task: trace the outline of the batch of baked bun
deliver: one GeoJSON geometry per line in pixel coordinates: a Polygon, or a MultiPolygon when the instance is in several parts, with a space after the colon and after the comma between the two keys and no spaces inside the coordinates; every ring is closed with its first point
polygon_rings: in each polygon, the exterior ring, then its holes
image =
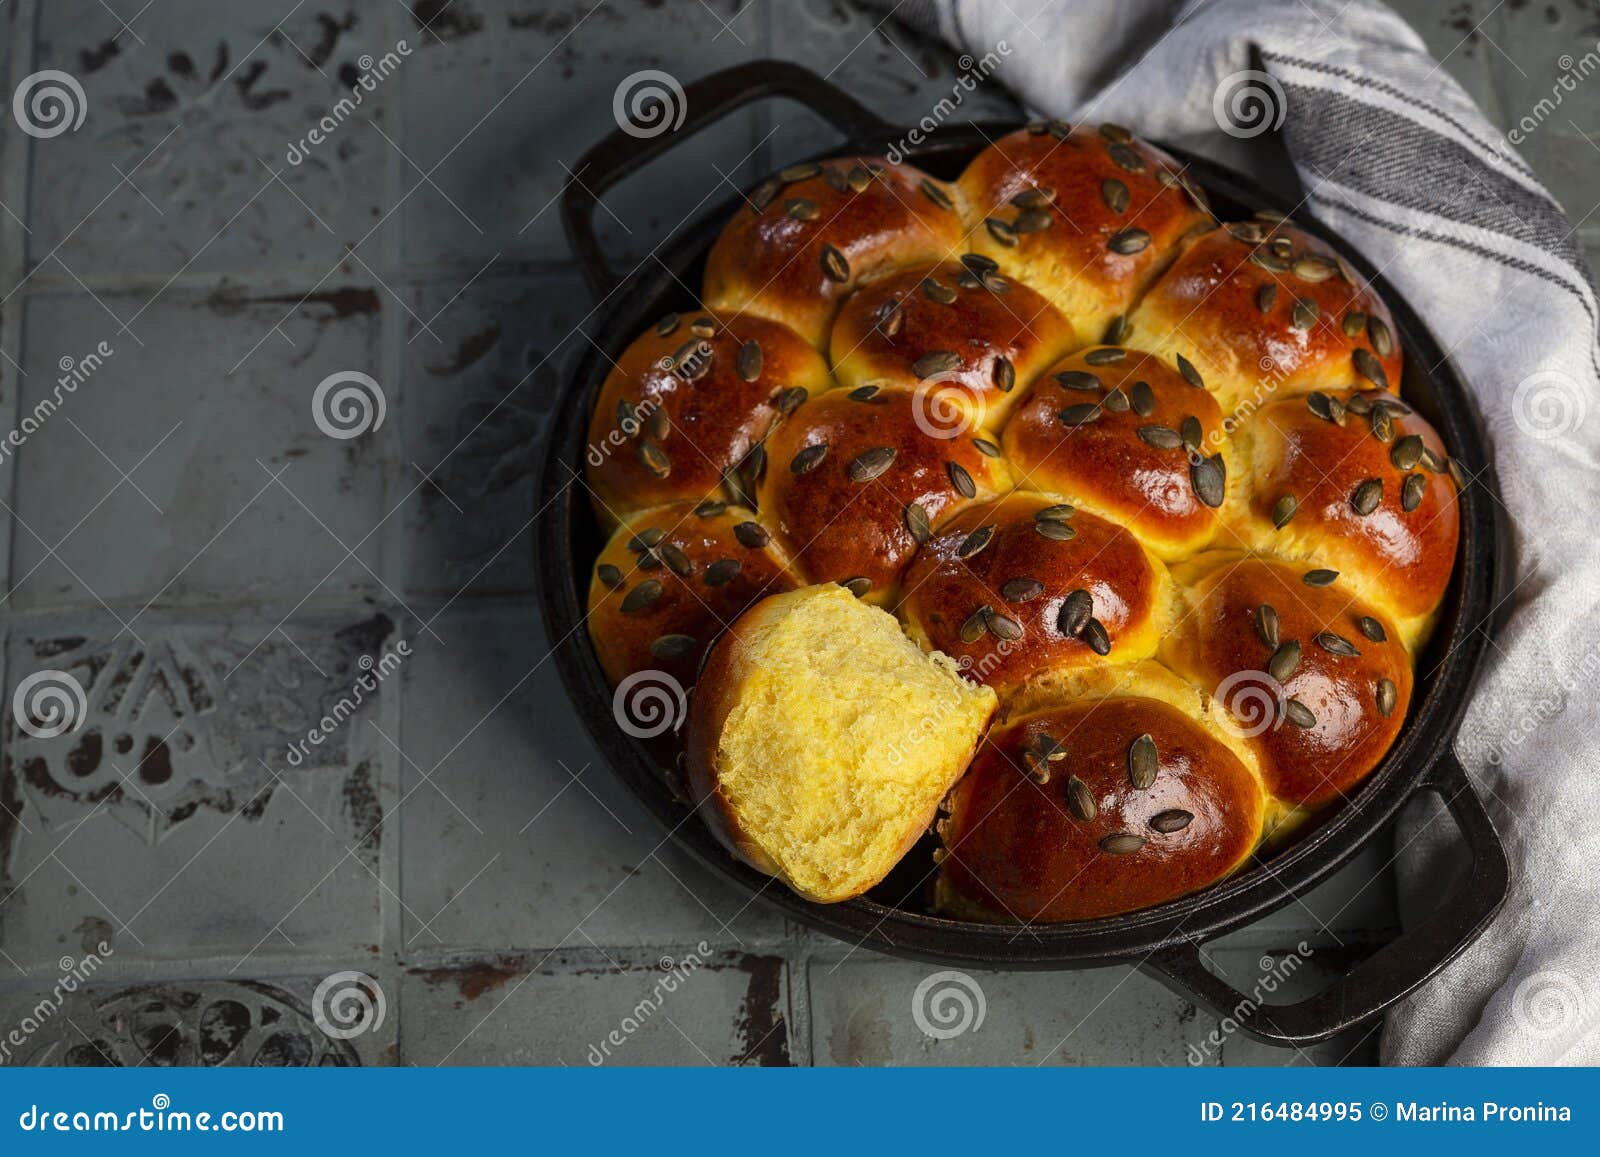
{"type": "Polygon", "coordinates": [[[815,902],[847,900],[876,885],[931,827],[940,844],[926,875],[927,901],[950,917],[993,922],[1068,922],[1136,910],[1203,889],[1280,847],[1349,797],[1380,762],[1407,718],[1416,654],[1432,627],[1457,555],[1459,469],[1432,428],[1401,400],[1402,351],[1386,306],[1333,249],[1274,213],[1220,223],[1173,158],[1117,127],[1041,123],[996,140],[952,184],[883,158],[851,157],[793,166],[749,192],[709,252],[699,309],[660,318],[617,359],[592,412],[587,487],[610,538],[593,567],[587,627],[601,666],[619,692],[649,677],[689,688],[687,716],[674,734],[684,795],[732,852],[815,902]]]}

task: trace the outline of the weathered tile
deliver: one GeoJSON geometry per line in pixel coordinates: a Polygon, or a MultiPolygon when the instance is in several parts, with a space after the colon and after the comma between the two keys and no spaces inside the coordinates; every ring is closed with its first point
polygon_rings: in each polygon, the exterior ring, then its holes
{"type": "MultiPolygon", "coordinates": [[[[1360,962],[1371,949],[1349,950],[1331,946],[1319,948],[1299,941],[1269,950],[1223,948],[1206,952],[1212,966],[1247,999],[1260,1005],[1289,1004],[1313,996],[1360,962]]],[[[1376,1065],[1379,1027],[1375,1024],[1345,1032],[1321,1044],[1303,1048],[1286,1048],[1263,1043],[1237,1030],[1236,1020],[1226,1017],[1215,1023],[1215,1033],[1205,1033],[1188,1054],[1189,1064],[1223,1064],[1229,1066],[1284,1065],[1376,1065]]]]}
{"type": "Polygon", "coordinates": [[[589,309],[582,284],[574,273],[501,275],[490,273],[462,290],[460,282],[431,283],[418,291],[414,308],[421,321],[408,323],[402,385],[405,459],[411,472],[401,491],[411,493],[404,506],[407,590],[447,598],[463,593],[527,593],[533,581],[534,468],[559,389],[584,338],[573,332],[589,309]]]}
{"type": "Polygon", "coordinates": [[[1457,80],[1490,117],[1498,123],[1492,75],[1496,62],[1504,63],[1485,35],[1485,30],[1491,27],[1484,19],[1496,5],[1494,0],[1390,0],[1390,6],[1418,32],[1432,56],[1443,61],[1443,70],[1457,80]]]}
{"type": "MultiPolygon", "coordinates": [[[[402,174],[405,259],[410,266],[460,265],[473,270],[494,254],[564,260],[570,252],[561,232],[558,201],[563,184],[586,150],[619,127],[613,104],[628,108],[633,94],[663,93],[674,114],[693,112],[671,87],[757,56],[769,7],[732,0],[665,6],[645,0],[599,5],[582,0],[457,0],[413,5],[419,21],[430,24],[403,77],[407,152],[429,178],[408,164],[402,174]],[[643,74],[666,72],[671,82],[643,74]]],[[[615,249],[641,257],[666,233],[734,193],[723,173],[739,187],[753,183],[752,153],[758,143],[753,112],[742,109],[705,133],[685,141],[607,197],[599,216],[601,233],[615,249]]],[[[654,106],[647,100],[632,122],[640,134],[655,135],[654,106]]],[[[596,173],[575,172],[578,180],[595,181],[596,173]]]]}
{"type": "MultiPolygon", "coordinates": [[[[37,68],[67,71],[81,87],[85,114],[81,128],[39,141],[34,149],[32,257],[39,281],[66,282],[111,274],[162,283],[182,269],[197,273],[301,266],[323,276],[378,225],[385,210],[383,194],[395,119],[387,110],[396,77],[409,63],[391,41],[388,4],[270,14],[263,7],[176,0],[135,16],[131,34],[106,5],[90,0],[61,0],[41,6],[37,68]],[[321,145],[304,141],[326,116],[333,127],[321,145]]],[[[376,238],[359,251],[368,264],[378,265],[376,238]]]]}
{"type": "Polygon", "coordinates": [[[76,1067],[265,1066],[344,1067],[394,1063],[398,1019],[392,1003],[395,980],[368,974],[366,960],[342,974],[249,978],[227,977],[95,983],[98,958],[87,953],[66,956],[27,982],[0,988],[0,1065],[46,1065],[76,1067]]]}
{"type": "MultiPolygon", "coordinates": [[[[1014,119],[1022,116],[1018,106],[997,79],[988,77],[969,60],[964,69],[961,56],[948,46],[918,36],[893,19],[884,20],[881,13],[837,0],[797,0],[772,7],[774,27],[773,50],[776,55],[797,61],[846,91],[890,124],[911,126],[933,115],[940,123],[990,119],[1014,119]],[[960,82],[964,76],[972,86],[970,93],[960,82]]],[[[838,134],[813,115],[801,114],[795,104],[763,106],[763,135],[769,141],[766,162],[770,168],[828,148],[838,142],[838,134]]]]}
{"type": "Polygon", "coordinates": [[[1156,981],[1127,967],[1036,973],[957,970],[857,952],[840,962],[818,959],[809,964],[813,1054],[817,1065],[1034,1065],[1182,1064],[1187,1045],[1212,1029],[1214,1021],[1156,981]]]}
{"type": "Polygon", "coordinates": [[[420,630],[404,675],[401,732],[403,801],[400,810],[405,953],[480,946],[538,948],[638,945],[705,938],[714,945],[744,947],[782,937],[782,920],[691,863],[624,789],[580,727],[531,605],[451,610],[431,622],[433,635],[420,630]]]}
{"type": "Polygon", "coordinates": [[[714,952],[703,942],[684,949],[666,949],[656,957],[624,961],[605,954],[517,956],[469,959],[439,968],[412,968],[404,979],[405,1025],[401,1057],[405,1064],[678,1065],[786,1065],[790,1063],[788,966],[777,956],[714,952]]]}
{"type": "MultiPolygon", "coordinates": [[[[337,372],[377,373],[377,298],[371,290],[337,289],[311,297],[200,297],[169,292],[122,333],[97,300],[79,293],[30,297],[26,307],[21,415],[43,414],[17,451],[12,609],[134,602],[133,610],[156,598],[174,604],[253,598],[285,599],[383,591],[377,572],[386,527],[383,452],[400,424],[391,422],[349,440],[326,435],[361,428],[361,419],[340,423],[326,417],[338,394],[325,393],[320,414],[314,404],[320,383],[337,372]]],[[[129,320],[140,307],[129,297],[103,296],[106,308],[129,320]]]]}
{"type": "Polygon", "coordinates": [[[379,851],[392,832],[381,825],[395,785],[383,783],[381,745],[371,722],[380,696],[394,693],[398,649],[388,617],[352,615],[338,619],[194,621],[161,614],[144,623],[145,643],[107,633],[84,638],[76,620],[14,628],[6,659],[3,777],[0,781],[0,950],[29,970],[55,958],[91,932],[113,944],[121,962],[216,957],[232,970],[264,957],[372,950],[380,940],[379,851]]]}

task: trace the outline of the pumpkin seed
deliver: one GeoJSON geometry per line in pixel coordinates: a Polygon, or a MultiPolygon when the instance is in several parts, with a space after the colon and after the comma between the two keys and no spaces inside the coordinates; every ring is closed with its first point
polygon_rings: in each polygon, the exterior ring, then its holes
{"type": "Polygon", "coordinates": [[[1425,447],[1422,455],[1419,461],[1422,466],[1431,473],[1439,474],[1447,471],[1444,459],[1430,448],[1425,447]]]}
{"type": "Polygon", "coordinates": [[[1011,226],[998,218],[986,217],[984,223],[986,228],[993,239],[1002,246],[1010,248],[1016,246],[1017,242],[1016,235],[1011,226]]]}
{"type": "Polygon", "coordinates": [[[1075,515],[1076,509],[1072,504],[1064,503],[1059,503],[1045,507],[1034,513],[1035,521],[1061,521],[1069,519],[1075,515]]]}
{"type": "Polygon", "coordinates": [[[1300,643],[1295,640],[1288,640],[1279,644],[1269,659],[1267,665],[1267,674],[1280,684],[1286,682],[1293,674],[1301,661],[1302,651],[1300,643]]]}
{"type": "Polygon", "coordinates": [[[1379,357],[1387,358],[1392,354],[1394,347],[1392,332],[1387,324],[1377,317],[1369,317],[1367,324],[1367,333],[1374,350],[1379,357]]]}
{"type": "Polygon", "coordinates": [[[1198,418],[1192,415],[1186,417],[1180,425],[1179,430],[1185,448],[1192,453],[1199,453],[1203,438],[1203,432],[1198,418]]]}
{"type": "Polygon", "coordinates": [[[984,635],[988,628],[987,623],[988,617],[992,612],[992,607],[986,604],[976,609],[962,624],[959,630],[959,639],[963,644],[971,645],[984,635]]]}
{"type": "Polygon", "coordinates": [[[1012,390],[1015,384],[1015,373],[1014,366],[1010,359],[1002,355],[996,358],[992,373],[992,378],[995,385],[1001,392],[1008,393],[1012,390]]]}
{"type": "Polygon", "coordinates": [[[977,488],[968,471],[958,463],[950,461],[947,465],[947,473],[954,488],[960,496],[969,499],[976,498],[977,488]]]}
{"type": "Polygon", "coordinates": [[[988,524],[979,527],[970,532],[957,547],[957,557],[963,560],[973,557],[984,549],[992,539],[996,528],[994,524],[988,524]]]}
{"type": "Polygon", "coordinates": [[[1265,241],[1267,236],[1267,231],[1261,224],[1254,222],[1241,222],[1239,223],[1226,223],[1222,226],[1233,238],[1249,245],[1259,244],[1265,241]]]}
{"type": "Polygon", "coordinates": [[[1367,327],[1367,314],[1358,310],[1351,310],[1345,314],[1342,320],[1342,331],[1346,337],[1353,338],[1359,337],[1367,327]]]}
{"type": "Polygon", "coordinates": [[[1077,532],[1071,525],[1063,521],[1043,520],[1035,520],[1034,529],[1042,536],[1053,541],[1068,541],[1076,537],[1077,532]]]}
{"type": "Polygon", "coordinates": [[[1284,715],[1287,722],[1303,729],[1308,729],[1316,726],[1317,722],[1315,714],[1305,705],[1297,699],[1291,698],[1284,704],[1284,715]]]}
{"type": "Polygon", "coordinates": [[[653,657],[659,660],[668,661],[679,659],[688,655],[696,645],[696,640],[691,636],[684,634],[669,634],[658,637],[651,643],[650,650],[653,657]]]}
{"type": "Polygon", "coordinates": [[[1225,495],[1225,473],[1223,461],[1220,453],[1209,457],[1201,457],[1191,465],[1191,481],[1197,496],[1206,506],[1216,509],[1222,505],[1225,495]]]}
{"type": "Polygon", "coordinates": [[[839,581],[839,585],[859,599],[864,597],[872,588],[873,584],[871,580],[864,576],[857,576],[839,581]]]}
{"type": "Polygon", "coordinates": [[[919,380],[928,378],[954,370],[961,365],[961,357],[955,351],[939,350],[924,355],[912,363],[912,371],[919,380]]]}
{"type": "Polygon", "coordinates": [[[877,447],[863,452],[854,458],[848,466],[848,475],[852,481],[859,483],[871,481],[881,476],[894,462],[897,452],[894,447],[877,447]]]}
{"type": "Polygon", "coordinates": [[[1332,584],[1338,577],[1339,572],[1331,569],[1319,568],[1308,571],[1302,576],[1302,580],[1306,585],[1314,587],[1325,587],[1332,584]]]}
{"type": "Polygon", "coordinates": [[[1084,355],[1083,359],[1085,363],[1094,366],[1100,366],[1119,363],[1126,359],[1127,351],[1114,345],[1108,345],[1101,348],[1095,349],[1084,355]]]}
{"type": "Polygon", "coordinates": [[[1345,407],[1348,412],[1360,416],[1370,415],[1372,408],[1371,401],[1363,395],[1354,395],[1345,402],[1345,407]]]}
{"type": "Polygon", "coordinates": [[[1025,210],[1036,209],[1043,209],[1053,202],[1055,198],[1055,189],[1048,187],[1031,187],[1018,193],[1010,198],[1010,203],[1019,209],[1025,210]]]}
{"type": "Polygon", "coordinates": [[[1129,228],[1113,234],[1108,240],[1107,245],[1112,252],[1121,255],[1134,255],[1146,249],[1151,241],[1151,236],[1147,231],[1137,228],[1129,228]]]}
{"type": "Polygon", "coordinates": [[[1163,834],[1171,834],[1185,829],[1193,820],[1193,814],[1183,809],[1168,809],[1156,814],[1147,822],[1153,830],[1163,834]]]}
{"type": "Polygon", "coordinates": [[[793,219],[807,221],[816,219],[819,214],[818,206],[808,198],[796,197],[786,201],[784,207],[785,214],[793,219]]]}
{"type": "Polygon", "coordinates": [[[639,569],[648,571],[660,568],[663,564],[660,556],[653,550],[647,550],[639,558],[637,564],[639,569]]]}
{"type": "Polygon", "coordinates": [[[1129,749],[1127,760],[1127,771],[1130,784],[1137,790],[1146,790],[1154,784],[1159,770],[1159,756],[1155,742],[1149,734],[1143,734],[1134,740],[1129,749]]]}
{"type": "Polygon", "coordinates": [[[1358,620],[1360,629],[1365,637],[1374,642],[1382,643],[1387,641],[1387,635],[1381,623],[1375,618],[1371,616],[1363,616],[1358,620]]]}
{"type": "Polygon", "coordinates": [[[1289,264],[1266,249],[1256,249],[1250,255],[1249,260],[1254,264],[1270,272],[1279,273],[1286,273],[1289,269],[1289,264]]]}
{"type": "Polygon", "coordinates": [[[948,305],[953,303],[958,299],[956,291],[944,285],[932,276],[924,279],[921,284],[921,288],[925,296],[930,300],[938,304],[948,305]]]}
{"type": "Polygon", "coordinates": [[[679,315],[675,313],[668,313],[657,323],[656,332],[658,336],[669,336],[676,331],[680,323],[679,315]]]}
{"type": "Polygon", "coordinates": [[[1115,178],[1108,178],[1101,183],[1101,195],[1104,203],[1112,212],[1120,214],[1126,211],[1129,205],[1130,195],[1128,188],[1124,182],[1115,178]]]}
{"type": "Polygon", "coordinates": [[[843,253],[832,245],[824,243],[820,255],[820,262],[824,275],[833,282],[842,283],[848,281],[850,274],[849,264],[843,253]]]}
{"type": "Polygon", "coordinates": [[[1401,495],[1401,502],[1402,510],[1407,513],[1414,512],[1420,503],[1426,491],[1427,481],[1425,474],[1415,473],[1408,476],[1403,485],[1401,495]]]}
{"type": "Polygon", "coordinates": [[[919,184],[920,191],[938,208],[945,211],[953,211],[954,206],[947,194],[929,178],[923,178],[919,184]]]}
{"type": "Polygon", "coordinates": [[[1320,391],[1314,391],[1307,395],[1307,406],[1313,414],[1327,421],[1333,421],[1332,410],[1333,399],[1328,395],[1320,391]]]}
{"type": "Polygon", "coordinates": [[[1306,255],[1294,261],[1291,268],[1295,276],[1304,281],[1316,283],[1326,280],[1337,272],[1337,267],[1328,259],[1314,255],[1306,255]]]}
{"type": "Polygon", "coordinates": [[[671,471],[671,461],[668,455],[658,446],[653,442],[647,440],[640,443],[638,454],[640,462],[654,475],[658,478],[665,478],[669,476],[671,471]]]}
{"type": "Polygon", "coordinates": [[[628,544],[628,550],[639,553],[657,546],[665,539],[665,529],[658,527],[652,527],[630,536],[628,544]]]}
{"type": "Polygon", "coordinates": [[[1133,140],[1131,131],[1119,124],[1112,122],[1106,122],[1099,126],[1098,130],[1102,137],[1111,142],[1125,143],[1133,140]]]}
{"type": "Polygon", "coordinates": [[[632,614],[646,609],[655,603],[662,594],[663,586],[659,580],[648,579],[629,591],[622,601],[620,609],[624,614],[632,614]]]}
{"type": "Polygon", "coordinates": [[[1044,586],[1039,580],[1027,577],[1022,577],[1007,581],[1001,588],[1001,594],[1008,602],[1017,603],[1024,603],[1036,598],[1044,592],[1044,586]]]}
{"type": "Polygon", "coordinates": [[[1153,390],[1147,382],[1142,380],[1134,383],[1129,392],[1130,402],[1135,413],[1142,417],[1148,417],[1153,413],[1156,402],[1153,390]]]}
{"type": "Polygon", "coordinates": [[[1291,324],[1293,328],[1303,331],[1310,330],[1317,322],[1319,315],[1319,311],[1315,302],[1304,298],[1296,298],[1291,314],[1291,324]]]}
{"type": "Polygon", "coordinates": [[[1465,469],[1454,457],[1447,459],[1447,465],[1449,473],[1458,490],[1465,490],[1470,480],[1465,469]]]}
{"type": "Polygon", "coordinates": [[[659,552],[668,567],[677,575],[682,578],[689,578],[693,572],[692,564],[684,551],[674,544],[669,543],[662,546],[659,552]]]}
{"type": "Polygon", "coordinates": [[[1127,395],[1119,386],[1109,391],[1103,398],[1101,404],[1104,410],[1113,413],[1120,413],[1127,412],[1131,406],[1127,395]]]}
{"type": "Polygon", "coordinates": [[[1001,454],[1000,447],[988,439],[980,437],[976,437],[971,440],[975,448],[983,455],[990,458],[999,458],[1001,454]]]}
{"type": "Polygon", "coordinates": [[[1063,388],[1081,392],[1098,392],[1101,388],[1100,379],[1095,375],[1086,371],[1070,370],[1061,372],[1054,375],[1055,379],[1063,388]]]}
{"type": "Polygon", "coordinates": [[[1272,509],[1271,517],[1275,529],[1281,529],[1292,520],[1298,510],[1298,499],[1293,495],[1284,495],[1277,500],[1272,509]]]}
{"type": "Polygon", "coordinates": [[[1370,413],[1370,419],[1372,433],[1380,442],[1389,443],[1394,437],[1394,430],[1393,419],[1390,412],[1387,408],[1374,406],[1370,413]]]}
{"type": "Polygon", "coordinates": [[[999,268],[998,263],[986,256],[971,252],[961,255],[960,263],[979,278],[998,272],[999,268]]]}
{"type": "Polygon", "coordinates": [[[1155,448],[1165,450],[1177,449],[1183,446],[1183,440],[1180,434],[1169,427],[1161,425],[1145,425],[1139,427],[1136,432],[1139,438],[1147,444],[1155,448]]]}
{"type": "Polygon", "coordinates": [[[1081,633],[1092,615],[1093,607],[1092,597],[1088,591],[1080,588],[1070,592],[1062,602],[1057,619],[1057,629],[1065,637],[1076,637],[1081,633]]]}
{"type": "Polygon", "coordinates": [[[1275,304],[1277,295],[1277,284],[1270,282],[1261,286],[1258,290],[1255,297],[1255,303],[1259,311],[1263,314],[1270,314],[1275,304]]]}
{"type": "Polygon", "coordinates": [[[726,503],[713,499],[706,499],[699,503],[694,509],[693,513],[697,516],[703,518],[713,517],[722,514],[726,509],[726,503]]]}
{"type": "Polygon", "coordinates": [[[670,421],[665,410],[658,408],[652,412],[646,422],[646,432],[658,440],[663,440],[670,434],[670,421]]]}
{"type": "Polygon", "coordinates": [[[704,581],[707,586],[717,587],[728,584],[740,574],[741,564],[738,559],[726,558],[715,561],[707,567],[704,577],[704,581]]]}
{"type": "Polygon", "coordinates": [[[1177,354],[1175,358],[1175,364],[1180,374],[1188,384],[1198,389],[1204,389],[1204,381],[1198,369],[1183,355],[1177,354]]]}
{"type": "Polygon", "coordinates": [[[1023,628],[1016,620],[999,612],[991,611],[986,617],[985,621],[987,629],[992,636],[1003,641],[1014,641],[1022,637],[1023,628]]]}
{"type": "Polygon", "coordinates": [[[814,162],[802,162],[782,168],[777,175],[779,181],[786,183],[795,183],[813,178],[821,174],[823,170],[821,164],[814,162]]]}
{"type": "Polygon", "coordinates": [[[754,382],[761,374],[763,363],[763,355],[759,343],[753,339],[745,342],[741,347],[737,360],[736,369],[739,377],[746,382],[754,382]]]}
{"type": "Polygon", "coordinates": [[[844,176],[851,191],[859,193],[867,187],[873,179],[875,173],[864,166],[858,164],[851,167],[844,176]]]}
{"type": "Polygon", "coordinates": [[[932,533],[927,511],[918,503],[913,502],[906,506],[904,512],[904,520],[907,528],[916,543],[920,545],[927,542],[932,533]]]}
{"type": "Polygon", "coordinates": [[[1421,435],[1411,434],[1402,437],[1395,441],[1390,452],[1390,460],[1396,468],[1402,471],[1408,471],[1414,468],[1420,461],[1424,447],[1421,435]]]}
{"type": "Polygon", "coordinates": [[[1280,643],[1280,619],[1274,607],[1265,603],[1258,606],[1253,616],[1253,620],[1258,637],[1264,645],[1276,652],[1280,643]]]}
{"type": "Polygon", "coordinates": [[[1029,209],[1020,213],[1011,224],[1011,228],[1014,234],[1023,235],[1048,230],[1053,224],[1053,217],[1048,211],[1041,209],[1029,209]]]}
{"type": "Polygon", "coordinates": [[[1084,822],[1092,821],[1098,815],[1098,808],[1093,794],[1083,780],[1074,775],[1068,777],[1065,795],[1068,808],[1075,818],[1084,822]]]}
{"type": "Polygon", "coordinates": [[[1360,483],[1351,495],[1351,504],[1357,515],[1366,516],[1374,512],[1382,500],[1383,484],[1381,479],[1371,478],[1360,483]]]}
{"type": "Polygon", "coordinates": [[[1091,616],[1085,623],[1081,632],[1081,638],[1095,654],[1102,656],[1108,655],[1111,649],[1111,641],[1106,629],[1100,620],[1091,616]]]}
{"type": "Polygon", "coordinates": [[[847,399],[858,402],[867,402],[873,399],[880,392],[880,387],[876,385],[864,385],[851,390],[847,395],[847,399]]]}
{"type": "Polygon", "coordinates": [[[597,576],[604,585],[611,589],[616,589],[622,585],[624,580],[621,570],[613,564],[601,564],[597,569],[597,576]]]}
{"type": "Polygon", "coordinates": [[[1378,681],[1375,692],[1376,704],[1381,715],[1387,718],[1392,715],[1397,703],[1397,688],[1393,681],[1387,678],[1383,678],[1378,681]]]}
{"type": "Polygon", "coordinates": [[[1119,832],[1107,835],[1099,841],[1099,848],[1105,853],[1115,855],[1124,855],[1136,853],[1145,845],[1146,840],[1142,837],[1126,833],[1119,832]]]}
{"type": "Polygon", "coordinates": [[[738,542],[749,549],[761,549],[768,545],[770,538],[770,533],[758,523],[751,521],[745,521],[733,526],[733,532],[738,542]]]}
{"type": "Polygon", "coordinates": [[[1352,352],[1352,362],[1357,373],[1381,389],[1388,389],[1388,384],[1386,372],[1376,356],[1366,349],[1358,348],[1352,352]]]}
{"type": "Polygon", "coordinates": [[[1132,173],[1143,173],[1146,169],[1146,163],[1140,154],[1128,145],[1120,143],[1112,143],[1108,148],[1108,152],[1112,160],[1119,168],[1132,173]]]}
{"type": "Polygon", "coordinates": [[[762,212],[774,201],[781,189],[781,183],[776,180],[768,180],[757,186],[750,195],[749,201],[751,210],[758,215],[762,212]]]}
{"type": "Polygon", "coordinates": [[[808,390],[804,387],[795,386],[783,389],[775,397],[774,404],[779,413],[785,416],[789,415],[808,399],[808,390]]]}
{"type": "Polygon", "coordinates": [[[1315,635],[1315,640],[1322,649],[1332,654],[1343,657],[1359,657],[1360,651],[1347,639],[1335,632],[1325,630],[1315,635]]]}
{"type": "Polygon", "coordinates": [[[749,449],[740,465],[740,472],[748,488],[753,488],[758,485],[765,473],[767,461],[766,449],[763,443],[758,442],[749,449]]]}
{"type": "Polygon", "coordinates": [[[1058,413],[1057,417],[1064,424],[1070,426],[1081,426],[1098,420],[1100,413],[1100,406],[1095,403],[1083,403],[1067,407],[1058,413]]]}

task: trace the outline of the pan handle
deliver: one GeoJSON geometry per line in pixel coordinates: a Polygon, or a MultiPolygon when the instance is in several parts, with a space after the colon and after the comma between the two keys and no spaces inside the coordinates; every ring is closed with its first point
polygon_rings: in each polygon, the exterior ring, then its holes
{"type": "Polygon", "coordinates": [[[1159,977],[1219,1014],[1233,1019],[1244,1032],[1273,1044],[1295,1046],[1314,1044],[1373,1018],[1429,980],[1464,949],[1496,914],[1508,890],[1510,873],[1505,849],[1456,755],[1448,750],[1419,788],[1435,792],[1443,799],[1466,838],[1472,857],[1472,866],[1437,910],[1315,996],[1291,1005],[1269,1005],[1238,991],[1209,970],[1201,960],[1199,941],[1184,942],[1154,954],[1146,963],[1159,977]]]}
{"type": "Polygon", "coordinates": [[[589,149],[571,171],[562,193],[562,218],[566,234],[590,286],[598,297],[604,297],[622,281],[605,260],[594,226],[593,214],[601,194],[633,171],[742,106],[767,97],[788,97],[807,107],[852,141],[888,134],[888,124],[849,95],[806,68],[781,60],[761,60],[720,71],[693,82],[683,92],[684,121],[675,130],[644,140],[617,129],[589,149]]]}

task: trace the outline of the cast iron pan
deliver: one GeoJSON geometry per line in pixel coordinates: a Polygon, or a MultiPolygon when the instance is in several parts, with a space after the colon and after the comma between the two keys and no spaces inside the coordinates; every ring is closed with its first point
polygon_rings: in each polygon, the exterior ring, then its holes
{"type": "MultiPolygon", "coordinates": [[[[631,737],[618,726],[610,690],[583,628],[587,585],[602,539],[582,484],[587,418],[610,365],[632,338],[666,312],[699,308],[684,286],[699,286],[704,255],[738,202],[732,197],[670,238],[624,278],[615,273],[602,254],[592,218],[599,194],[655,157],[733,110],[760,98],[781,97],[800,102],[847,138],[828,154],[880,153],[899,141],[907,160],[943,178],[954,178],[974,154],[1013,125],[946,125],[917,147],[848,95],[801,67],[767,60],[720,72],[687,87],[687,116],[678,131],[644,141],[616,131],[586,153],[564,191],[563,224],[601,305],[591,345],[563,390],[539,475],[536,573],[545,625],[563,680],[591,736],[625,783],[682,846],[717,873],[792,918],[852,944],[919,960],[999,969],[1059,969],[1136,963],[1260,1039],[1289,1046],[1317,1042],[1375,1016],[1433,976],[1481,931],[1505,899],[1509,872],[1504,849],[1451,748],[1473,676],[1483,657],[1497,600],[1496,487],[1467,393],[1416,314],[1348,245],[1340,250],[1378,288],[1394,314],[1407,355],[1403,378],[1407,402],[1430,420],[1474,480],[1460,496],[1459,562],[1432,643],[1421,657],[1411,717],[1385,760],[1342,809],[1289,850],[1194,895],[1149,909],[1095,920],[1020,929],[941,918],[925,910],[921,885],[931,864],[924,846],[867,897],[835,905],[811,904],[731,857],[690,810],[675,800],[660,771],[674,752],[631,737]],[[1260,1005],[1205,968],[1199,951],[1206,942],[1282,907],[1330,876],[1384,829],[1403,804],[1424,791],[1443,798],[1471,851],[1471,866],[1437,910],[1314,997],[1292,1005],[1260,1005]]],[[[1242,217],[1259,208],[1293,209],[1230,171],[1172,149],[1222,213],[1242,217]]],[[[1338,245],[1338,240],[1301,212],[1300,225],[1338,245]]]]}

